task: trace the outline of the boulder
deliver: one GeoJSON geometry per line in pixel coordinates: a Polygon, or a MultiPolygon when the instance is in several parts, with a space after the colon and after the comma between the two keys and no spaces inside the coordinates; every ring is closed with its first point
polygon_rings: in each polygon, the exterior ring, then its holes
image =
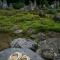
{"type": "Polygon", "coordinates": [[[49,59],[53,59],[54,53],[57,53],[58,52],[59,54],[60,50],[60,38],[49,38],[43,41],[40,41],[40,47],[37,51],[38,54],[40,54],[45,58],[49,59]]]}
{"type": "Polygon", "coordinates": [[[18,48],[10,48],[8,49],[7,49],[3,51],[0,52],[0,60],[8,60],[11,55],[16,52],[22,53],[22,54],[27,56],[31,59],[29,60],[45,60],[43,58],[34,52],[29,49],[25,48],[20,48],[22,49],[18,48]]]}
{"type": "Polygon", "coordinates": [[[36,51],[37,47],[37,44],[33,41],[29,39],[23,38],[16,38],[18,39],[14,39],[11,43],[11,47],[20,48],[21,47],[28,48],[34,51],[36,51]]]}
{"type": "Polygon", "coordinates": [[[53,59],[54,53],[54,51],[52,47],[50,47],[50,46],[47,42],[47,40],[40,41],[40,42],[39,46],[40,45],[37,50],[37,53],[41,55],[43,55],[41,56],[47,59],[53,59]]]}

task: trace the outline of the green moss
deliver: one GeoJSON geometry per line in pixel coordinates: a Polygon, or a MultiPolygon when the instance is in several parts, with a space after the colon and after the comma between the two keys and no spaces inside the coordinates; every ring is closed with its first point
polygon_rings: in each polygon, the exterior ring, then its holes
{"type": "Polygon", "coordinates": [[[51,15],[48,14],[48,17],[42,18],[37,15],[33,14],[34,13],[25,12],[21,12],[14,10],[0,10],[0,27],[4,32],[4,30],[7,31],[11,31],[11,28],[15,25],[19,26],[19,28],[25,30],[23,31],[27,31],[27,29],[31,27],[31,28],[36,30],[37,31],[49,31],[50,30],[55,31],[59,31],[60,33],[60,23],[58,23],[54,22],[51,16],[51,15]]]}

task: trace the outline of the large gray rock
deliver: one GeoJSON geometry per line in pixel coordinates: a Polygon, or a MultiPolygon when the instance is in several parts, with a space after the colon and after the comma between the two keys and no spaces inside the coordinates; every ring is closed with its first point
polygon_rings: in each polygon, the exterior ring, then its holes
{"type": "Polygon", "coordinates": [[[40,47],[37,51],[37,53],[42,55],[44,57],[49,59],[53,59],[54,53],[59,53],[60,51],[60,38],[48,38],[47,40],[41,41],[40,42],[40,47]]]}
{"type": "Polygon", "coordinates": [[[16,38],[18,39],[14,39],[11,43],[11,47],[20,48],[21,47],[28,48],[34,51],[36,51],[37,47],[37,44],[33,41],[29,39],[21,38],[16,38]]]}
{"type": "Polygon", "coordinates": [[[8,60],[9,56],[15,52],[19,52],[26,55],[30,57],[31,60],[44,60],[42,57],[30,50],[25,48],[20,48],[22,49],[16,48],[10,48],[5,50],[1,52],[0,53],[0,60],[8,60]]]}
{"type": "Polygon", "coordinates": [[[37,53],[43,56],[44,58],[49,59],[53,59],[54,53],[53,48],[49,46],[49,45],[46,40],[40,41],[40,42],[39,46],[40,45],[37,51],[37,53]]]}

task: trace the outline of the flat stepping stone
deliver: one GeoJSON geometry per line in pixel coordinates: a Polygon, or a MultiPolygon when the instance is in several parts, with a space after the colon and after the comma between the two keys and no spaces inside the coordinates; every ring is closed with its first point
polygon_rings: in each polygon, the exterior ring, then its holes
{"type": "Polygon", "coordinates": [[[11,55],[12,54],[16,52],[17,52],[21,53],[30,57],[30,60],[44,60],[41,56],[34,52],[29,49],[25,48],[20,48],[22,49],[18,48],[8,48],[10,49],[5,49],[5,50],[0,52],[0,60],[8,60],[11,55]]]}

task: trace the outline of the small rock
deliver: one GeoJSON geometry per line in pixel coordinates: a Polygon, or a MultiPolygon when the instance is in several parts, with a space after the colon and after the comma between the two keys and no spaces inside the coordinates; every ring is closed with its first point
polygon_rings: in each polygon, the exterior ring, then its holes
{"type": "Polygon", "coordinates": [[[23,32],[23,30],[21,29],[16,25],[12,27],[11,30],[11,32],[12,30],[14,34],[18,34],[23,32]]]}
{"type": "Polygon", "coordinates": [[[45,60],[43,58],[36,53],[30,50],[31,49],[23,48],[19,49],[21,48],[10,48],[8,49],[7,49],[3,51],[0,52],[0,60],[8,60],[11,55],[12,54],[16,52],[18,52],[30,57],[31,60],[45,60]]]}
{"type": "Polygon", "coordinates": [[[12,33],[18,34],[23,32],[23,30],[16,30],[12,33]]]}
{"type": "Polygon", "coordinates": [[[46,40],[42,40],[44,41],[40,41],[40,45],[37,51],[38,54],[43,55],[41,56],[47,59],[53,59],[53,53],[54,55],[53,51],[54,52],[53,48],[51,48],[49,44],[48,44],[46,40]]]}
{"type": "Polygon", "coordinates": [[[33,41],[29,39],[21,38],[16,38],[18,39],[14,39],[11,43],[11,47],[14,47],[16,48],[19,47],[17,48],[21,47],[28,48],[34,51],[37,49],[37,44],[33,41]]]}
{"type": "Polygon", "coordinates": [[[29,28],[26,33],[29,34],[33,34],[37,32],[33,29],[31,28],[29,28]]]}

